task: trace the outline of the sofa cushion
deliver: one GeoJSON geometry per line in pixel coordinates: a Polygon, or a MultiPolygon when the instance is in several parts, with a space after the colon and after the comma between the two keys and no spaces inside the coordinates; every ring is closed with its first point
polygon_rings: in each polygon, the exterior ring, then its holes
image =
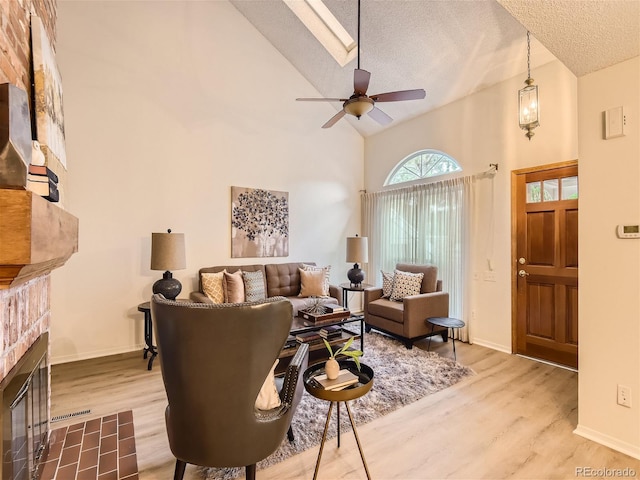
{"type": "Polygon", "coordinates": [[[404,297],[420,294],[420,291],[424,273],[418,273],[404,272],[399,270],[395,270],[394,275],[394,279],[392,291],[390,298],[390,300],[401,301],[404,297]]]}
{"type": "Polygon", "coordinates": [[[414,273],[423,273],[424,275],[421,286],[420,293],[431,293],[437,291],[437,282],[438,270],[437,266],[428,264],[409,264],[399,263],[395,266],[397,270],[414,273]]]}
{"type": "Polygon", "coordinates": [[[381,298],[377,300],[370,302],[367,307],[369,314],[389,319],[398,323],[403,323],[404,319],[403,316],[404,312],[403,307],[403,303],[381,298]]]}
{"type": "Polygon", "coordinates": [[[330,276],[330,272],[331,266],[320,267],[312,264],[303,264],[303,270],[308,271],[318,271],[323,273],[324,277],[322,289],[322,293],[321,295],[325,296],[329,296],[330,276]]]}
{"type": "MultiPolygon", "coordinates": [[[[229,272],[235,271],[239,269],[243,271],[256,271],[260,270],[264,273],[265,268],[264,265],[256,264],[251,265],[244,265],[222,266],[204,267],[199,269],[200,289],[201,292],[204,292],[202,285],[202,273],[217,273],[221,272],[225,270],[229,272]]],[[[266,289],[266,282],[265,287],[266,289]]]]}
{"type": "Polygon", "coordinates": [[[324,289],[325,274],[322,270],[312,271],[300,269],[301,286],[300,295],[302,297],[319,296],[325,296],[324,289]]]}
{"type": "Polygon", "coordinates": [[[223,285],[225,296],[225,303],[243,303],[245,300],[245,294],[244,283],[241,270],[239,270],[233,273],[223,272],[223,285]]]}
{"type": "Polygon", "coordinates": [[[242,276],[244,281],[245,295],[245,302],[253,302],[263,300],[266,298],[264,276],[262,270],[258,270],[253,272],[242,270],[242,276]]]}
{"type": "Polygon", "coordinates": [[[223,272],[211,273],[201,273],[201,280],[202,290],[213,303],[218,304],[224,303],[223,275],[226,270],[221,271],[223,272]]]}
{"type": "Polygon", "coordinates": [[[280,296],[286,296],[284,297],[297,296],[300,292],[300,278],[299,269],[303,265],[300,263],[285,263],[281,264],[269,264],[265,265],[265,274],[267,289],[267,297],[280,296]]]}
{"type": "Polygon", "coordinates": [[[381,271],[383,281],[382,286],[383,291],[382,298],[389,298],[391,295],[393,287],[394,276],[394,272],[389,272],[381,271]]]}

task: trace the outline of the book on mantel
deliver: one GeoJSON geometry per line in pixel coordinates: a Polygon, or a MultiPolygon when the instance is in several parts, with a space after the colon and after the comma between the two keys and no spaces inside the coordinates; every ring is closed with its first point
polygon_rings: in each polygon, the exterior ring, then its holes
{"type": "Polygon", "coordinates": [[[50,178],[56,185],[59,181],[58,176],[51,170],[47,166],[43,165],[36,165],[30,164],[28,168],[28,172],[30,175],[34,175],[46,177],[50,178]]]}
{"type": "Polygon", "coordinates": [[[56,183],[50,178],[46,176],[40,176],[28,174],[27,185],[27,189],[39,195],[52,202],[59,202],[59,192],[56,183]]]}

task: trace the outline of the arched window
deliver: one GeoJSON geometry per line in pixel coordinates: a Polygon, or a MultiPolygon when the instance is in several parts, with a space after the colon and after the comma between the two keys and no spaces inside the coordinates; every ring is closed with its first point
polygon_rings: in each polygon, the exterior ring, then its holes
{"type": "Polygon", "coordinates": [[[404,159],[392,170],[384,184],[385,186],[403,183],[410,182],[460,171],[462,170],[458,163],[451,157],[444,153],[436,150],[426,149],[413,153],[404,159]]]}

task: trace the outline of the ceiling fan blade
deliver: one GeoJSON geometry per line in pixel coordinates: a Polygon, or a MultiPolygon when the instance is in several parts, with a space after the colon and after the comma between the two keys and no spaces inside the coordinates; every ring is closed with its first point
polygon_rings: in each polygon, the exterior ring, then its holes
{"type": "Polygon", "coordinates": [[[357,95],[365,95],[369,85],[370,77],[370,72],[360,69],[354,69],[354,93],[357,95]]]}
{"type": "Polygon", "coordinates": [[[371,95],[370,98],[377,102],[383,102],[398,101],[424,99],[427,93],[422,89],[416,89],[414,90],[408,90],[384,93],[375,95],[371,95]]]}
{"type": "Polygon", "coordinates": [[[386,125],[392,122],[393,120],[391,117],[381,110],[374,106],[374,107],[369,113],[368,111],[368,115],[380,124],[382,125],[386,125]]]}
{"type": "Polygon", "coordinates": [[[345,110],[341,110],[322,126],[322,128],[329,128],[332,126],[345,115],[345,110]]]}
{"type": "Polygon", "coordinates": [[[318,101],[316,102],[330,101],[328,102],[335,101],[344,102],[348,99],[332,98],[296,98],[296,101],[318,101]]]}

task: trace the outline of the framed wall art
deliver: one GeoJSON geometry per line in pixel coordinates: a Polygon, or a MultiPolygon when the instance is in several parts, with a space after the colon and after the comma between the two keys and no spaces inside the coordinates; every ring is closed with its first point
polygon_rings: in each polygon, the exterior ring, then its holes
{"type": "Polygon", "coordinates": [[[37,139],[45,156],[48,165],[53,165],[52,156],[66,169],[66,160],[65,137],[61,78],[50,41],[43,24],[39,16],[31,15],[31,28],[33,48],[33,62],[34,78],[36,130],[37,139]]]}
{"type": "Polygon", "coordinates": [[[289,255],[289,209],[288,192],[284,192],[261,189],[257,189],[231,186],[231,194],[232,258],[261,257],[284,257],[289,255]]]}

